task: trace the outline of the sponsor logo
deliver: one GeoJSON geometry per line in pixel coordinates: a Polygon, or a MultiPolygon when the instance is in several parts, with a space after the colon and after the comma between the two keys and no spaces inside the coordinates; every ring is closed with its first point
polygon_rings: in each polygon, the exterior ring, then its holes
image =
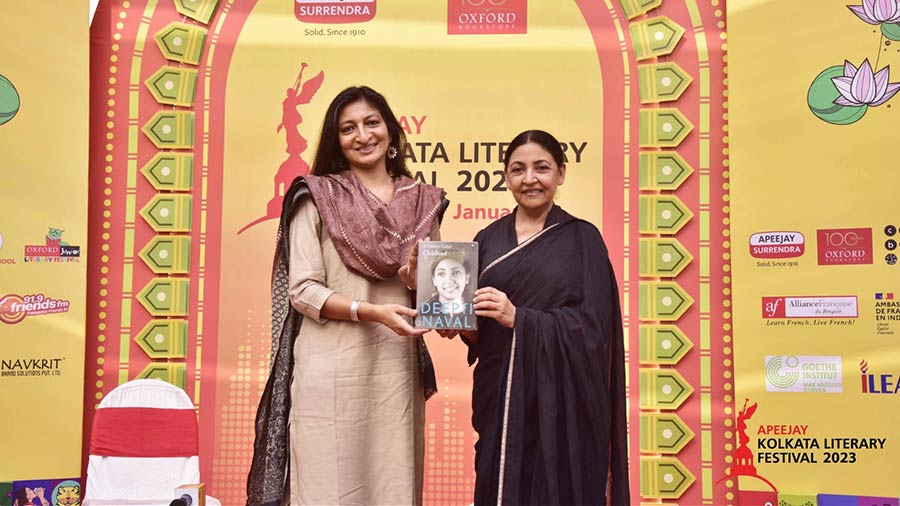
{"type": "Polygon", "coordinates": [[[80,246],[70,244],[61,240],[65,231],[61,229],[50,227],[45,237],[45,241],[43,245],[26,245],[24,253],[26,263],[31,262],[79,262],[80,258],[80,246]]]}
{"type": "Polygon", "coordinates": [[[448,34],[523,34],[527,32],[527,0],[448,0],[448,34]]]}
{"type": "Polygon", "coordinates": [[[64,357],[54,357],[52,358],[45,357],[41,358],[22,358],[0,359],[0,377],[29,376],[62,376],[61,364],[66,360],[64,357]]]}
{"type": "Polygon", "coordinates": [[[786,297],[762,297],[762,317],[767,319],[802,318],[858,318],[858,301],[856,296],[812,296],[786,297]]]}
{"type": "Polygon", "coordinates": [[[15,294],[8,294],[0,298],[0,322],[8,324],[17,324],[29,316],[41,316],[51,314],[68,312],[70,304],[69,300],[51,298],[43,294],[33,294],[24,296],[20,296],[15,294]]]}
{"type": "Polygon", "coordinates": [[[812,392],[839,393],[843,392],[841,356],[765,356],[765,370],[766,392],[812,392]]]}
{"type": "Polygon", "coordinates": [[[15,265],[15,259],[2,256],[2,251],[4,240],[2,233],[0,233],[0,265],[15,265]]]}
{"type": "Polygon", "coordinates": [[[817,231],[818,265],[862,264],[873,264],[872,228],[849,228],[847,229],[821,229],[817,231]]]}
{"type": "Polygon", "coordinates": [[[900,321],[900,300],[896,300],[893,292],[888,293],[875,293],[875,313],[876,327],[880,334],[886,334],[890,335],[894,333],[888,327],[888,322],[896,322],[900,321]]]}
{"type": "Polygon", "coordinates": [[[866,360],[862,359],[860,362],[861,382],[861,390],[863,394],[892,394],[896,395],[900,390],[900,376],[892,374],[879,374],[869,373],[869,366],[866,360]]]}
{"type": "Polygon", "coordinates": [[[366,22],[372,20],[376,13],[376,0],[295,0],[294,7],[294,12],[297,19],[303,22],[310,23],[329,24],[340,23],[345,24],[366,22]]]}
{"type": "Polygon", "coordinates": [[[804,254],[805,250],[805,238],[801,232],[761,232],[755,233],[750,237],[750,252],[753,257],[758,258],[789,258],[798,257],[804,254]]]}

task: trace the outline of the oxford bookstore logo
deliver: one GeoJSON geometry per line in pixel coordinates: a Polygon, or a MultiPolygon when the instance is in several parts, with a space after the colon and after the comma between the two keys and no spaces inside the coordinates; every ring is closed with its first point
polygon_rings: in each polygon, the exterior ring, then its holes
{"type": "Polygon", "coordinates": [[[44,239],[44,244],[40,245],[26,245],[24,249],[24,262],[78,262],[80,259],[80,246],[70,244],[62,240],[65,230],[57,228],[50,227],[44,239]]]}
{"type": "Polygon", "coordinates": [[[527,32],[527,0],[448,0],[448,34],[523,34],[527,32]]]}
{"type": "Polygon", "coordinates": [[[346,24],[367,22],[375,17],[377,0],[295,0],[294,11],[297,19],[303,22],[321,24],[346,24]]]}
{"type": "Polygon", "coordinates": [[[803,234],[799,232],[759,232],[751,235],[750,240],[750,252],[753,257],[757,258],[774,259],[799,257],[803,255],[805,251],[805,238],[803,234]]]}
{"type": "Polygon", "coordinates": [[[857,265],[873,263],[873,244],[871,228],[847,228],[843,229],[821,229],[817,231],[817,241],[818,265],[857,265]]]}

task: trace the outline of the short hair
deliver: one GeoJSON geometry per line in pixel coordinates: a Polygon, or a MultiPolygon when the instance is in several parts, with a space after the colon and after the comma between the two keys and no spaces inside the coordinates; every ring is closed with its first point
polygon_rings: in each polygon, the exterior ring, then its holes
{"type": "Polygon", "coordinates": [[[565,158],[560,143],[554,136],[547,132],[542,130],[527,130],[517,135],[509,144],[505,152],[503,163],[505,171],[508,167],[511,156],[514,151],[521,146],[532,142],[537,144],[544,148],[551,156],[559,167],[562,167],[565,162],[565,158]]]}
{"type": "Polygon", "coordinates": [[[463,266],[464,271],[468,274],[470,273],[470,264],[464,253],[460,250],[452,249],[434,259],[431,264],[430,270],[432,278],[439,263],[446,259],[450,259],[455,261],[463,266]]]}
{"type": "Polygon", "coordinates": [[[344,155],[340,145],[338,126],[339,117],[345,107],[359,101],[363,101],[378,110],[386,124],[391,141],[391,146],[397,149],[398,156],[386,159],[387,172],[393,177],[405,176],[413,177],[406,165],[405,153],[407,142],[405,133],[383,95],[368,86],[353,86],[343,90],[333,99],[326,112],[321,131],[314,160],[310,172],[315,175],[333,174],[349,169],[349,163],[344,155]]]}

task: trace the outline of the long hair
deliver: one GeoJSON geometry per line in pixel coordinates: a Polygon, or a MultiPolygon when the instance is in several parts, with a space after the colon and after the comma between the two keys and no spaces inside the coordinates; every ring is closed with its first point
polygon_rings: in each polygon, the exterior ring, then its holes
{"type": "Polygon", "coordinates": [[[393,177],[405,176],[413,177],[406,165],[404,156],[407,143],[405,133],[383,95],[366,86],[355,86],[344,89],[333,99],[326,112],[314,160],[311,169],[312,175],[321,175],[337,173],[349,169],[349,163],[344,155],[340,145],[338,127],[339,117],[346,106],[361,100],[378,110],[386,124],[391,141],[391,146],[397,149],[398,155],[393,158],[386,158],[386,165],[388,173],[393,177]]]}
{"type": "Polygon", "coordinates": [[[547,132],[542,130],[527,130],[517,135],[510,143],[505,152],[504,161],[504,170],[508,168],[509,163],[512,153],[519,147],[525,144],[533,142],[541,146],[552,156],[558,167],[562,167],[565,162],[565,158],[559,141],[553,136],[547,132]]]}

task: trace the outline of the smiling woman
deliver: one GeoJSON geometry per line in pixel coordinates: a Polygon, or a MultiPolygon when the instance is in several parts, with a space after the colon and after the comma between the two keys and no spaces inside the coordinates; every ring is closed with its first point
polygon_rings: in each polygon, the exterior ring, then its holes
{"type": "Polygon", "coordinates": [[[413,181],[399,152],[406,146],[405,134],[383,96],[368,87],[351,87],[339,93],[328,107],[310,176],[297,178],[285,194],[273,275],[273,330],[275,360],[257,413],[255,451],[249,479],[247,504],[420,504],[422,500],[424,449],[424,400],[436,391],[434,372],[422,335],[426,330],[414,329],[409,319],[417,314],[410,305],[410,286],[416,285],[413,249],[427,235],[438,240],[440,211],[446,206],[441,189],[413,181]]]}
{"type": "Polygon", "coordinates": [[[514,212],[494,222],[475,236],[482,266],[474,299],[479,331],[460,333],[469,347],[469,364],[477,362],[473,374],[473,428],[477,430],[475,504],[630,504],[627,464],[624,346],[617,285],[604,241],[594,225],[570,215],[553,203],[555,194],[565,179],[566,168],[560,143],[547,132],[532,130],[518,135],[510,144],[504,161],[506,182],[518,206],[514,212]]]}

